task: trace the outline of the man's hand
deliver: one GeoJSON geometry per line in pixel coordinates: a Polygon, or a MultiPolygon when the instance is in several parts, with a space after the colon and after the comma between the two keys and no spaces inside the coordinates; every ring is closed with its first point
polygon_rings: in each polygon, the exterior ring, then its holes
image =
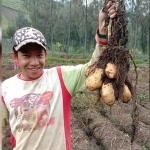
{"type": "MultiPolygon", "coordinates": [[[[109,1],[106,6],[105,8],[108,13],[108,15],[110,18],[114,18],[115,17],[117,13],[116,14],[116,10],[118,7],[119,3],[118,2],[114,3],[113,3],[110,1],[109,1]]],[[[105,23],[105,15],[106,15],[102,10],[102,8],[99,12],[99,33],[102,34],[106,34],[107,33],[107,29],[104,27],[105,23]]]]}

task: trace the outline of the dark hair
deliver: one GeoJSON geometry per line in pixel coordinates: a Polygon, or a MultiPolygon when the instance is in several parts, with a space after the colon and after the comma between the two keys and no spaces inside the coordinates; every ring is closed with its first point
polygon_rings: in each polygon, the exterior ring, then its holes
{"type": "Polygon", "coordinates": [[[13,49],[14,54],[17,56],[18,56],[18,51],[16,51],[13,49]]]}

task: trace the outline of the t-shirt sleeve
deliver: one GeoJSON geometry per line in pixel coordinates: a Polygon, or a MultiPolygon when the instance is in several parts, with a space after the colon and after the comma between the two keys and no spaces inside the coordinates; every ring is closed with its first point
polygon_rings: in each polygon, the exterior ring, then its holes
{"type": "Polygon", "coordinates": [[[102,46],[97,43],[96,42],[95,49],[89,62],[88,61],[88,66],[93,64],[97,61],[98,61],[99,56],[100,56],[105,48],[105,46],[102,46]]]}
{"type": "Polygon", "coordinates": [[[85,89],[85,74],[84,76],[85,69],[87,66],[87,64],[83,65],[71,66],[63,66],[61,67],[62,73],[63,78],[64,82],[65,85],[70,94],[72,95],[77,92],[82,91],[85,89]]]}
{"type": "Polygon", "coordinates": [[[86,68],[91,65],[95,63],[98,59],[98,58],[101,54],[103,50],[103,47],[101,46],[97,43],[96,44],[95,49],[89,62],[85,64],[81,64],[74,66],[63,66],[61,67],[62,73],[63,78],[64,82],[65,85],[70,94],[72,95],[77,92],[82,91],[85,89],[85,79],[86,81],[85,72],[86,68]]]}

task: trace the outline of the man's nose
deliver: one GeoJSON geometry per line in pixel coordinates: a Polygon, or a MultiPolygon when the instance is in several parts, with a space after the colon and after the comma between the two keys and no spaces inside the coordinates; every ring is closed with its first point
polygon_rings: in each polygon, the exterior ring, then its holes
{"type": "Polygon", "coordinates": [[[38,65],[39,63],[39,61],[37,57],[31,57],[30,60],[30,65],[38,65]]]}

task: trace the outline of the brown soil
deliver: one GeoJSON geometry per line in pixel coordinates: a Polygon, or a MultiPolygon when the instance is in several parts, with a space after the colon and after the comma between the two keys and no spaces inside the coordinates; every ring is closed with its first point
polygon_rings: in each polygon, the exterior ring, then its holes
{"type": "MultiPolygon", "coordinates": [[[[111,107],[111,116],[110,113],[110,107],[101,102],[95,106],[95,103],[97,99],[97,91],[91,92],[87,90],[84,91],[75,95],[72,100],[71,123],[72,144],[73,150],[131,150],[149,150],[150,148],[149,128],[150,124],[149,111],[149,66],[143,66],[137,68],[139,79],[138,77],[137,94],[137,103],[139,115],[139,120],[138,133],[136,133],[135,140],[131,148],[132,121],[131,115],[133,108],[132,101],[126,104],[125,103],[117,102],[111,107]]],[[[7,129],[6,137],[3,141],[3,146],[2,150],[12,150],[10,143],[10,130],[9,125],[7,129]]],[[[133,80],[134,84],[135,73],[132,67],[129,72],[130,76],[133,80]]]]}

